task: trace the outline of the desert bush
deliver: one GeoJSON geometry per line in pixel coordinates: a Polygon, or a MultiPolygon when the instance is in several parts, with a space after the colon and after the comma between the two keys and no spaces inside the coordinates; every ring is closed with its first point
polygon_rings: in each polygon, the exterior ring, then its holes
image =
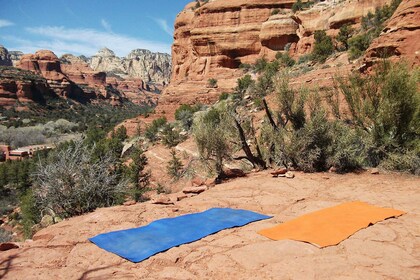
{"type": "Polygon", "coordinates": [[[276,95],[280,113],[279,118],[280,123],[284,126],[290,121],[293,126],[295,130],[299,129],[303,127],[305,123],[305,109],[304,111],[305,100],[307,96],[307,92],[303,88],[299,91],[289,88],[289,78],[287,72],[282,72],[277,75],[275,81],[276,95]]]}
{"type": "Polygon", "coordinates": [[[229,93],[225,92],[222,92],[219,97],[219,101],[221,101],[225,100],[229,98],[229,93]]]}
{"type": "Polygon", "coordinates": [[[372,75],[366,76],[356,73],[352,75],[347,79],[338,78],[338,84],[337,89],[339,93],[344,95],[346,103],[351,113],[351,121],[366,132],[368,136],[365,142],[366,150],[367,164],[376,166],[389,155],[395,153],[401,153],[400,150],[407,151],[418,150],[419,142],[418,142],[420,130],[420,94],[417,86],[419,79],[419,71],[416,69],[409,70],[405,64],[391,64],[385,61],[376,66],[372,75]]]}
{"type": "Polygon", "coordinates": [[[26,193],[20,198],[20,204],[22,219],[21,223],[23,228],[23,231],[25,238],[31,238],[34,233],[33,228],[34,225],[40,222],[41,218],[41,210],[37,204],[32,190],[28,189],[26,193]]]}
{"type": "Polygon", "coordinates": [[[158,140],[158,135],[159,129],[160,129],[167,123],[167,119],[164,117],[163,117],[153,120],[152,124],[146,127],[145,133],[145,137],[152,142],[154,142],[158,140]]]}
{"type": "Polygon", "coordinates": [[[344,50],[348,50],[349,46],[349,42],[348,42],[354,32],[354,30],[351,26],[350,24],[343,24],[345,25],[341,26],[338,34],[336,38],[338,42],[339,42],[343,45],[344,49],[344,50]]]}
{"type": "Polygon", "coordinates": [[[97,160],[93,160],[94,156],[94,148],[88,146],[79,141],[67,146],[66,148],[58,149],[51,154],[46,162],[40,161],[37,166],[37,171],[33,174],[34,182],[34,195],[36,203],[39,203],[41,210],[46,209],[50,209],[55,213],[63,217],[68,217],[82,214],[93,210],[99,207],[107,207],[121,202],[123,196],[126,190],[125,183],[118,172],[117,163],[116,159],[110,154],[106,154],[97,160]]]}
{"type": "Polygon", "coordinates": [[[292,58],[291,58],[289,54],[287,52],[283,54],[284,53],[279,52],[276,54],[276,58],[280,63],[283,67],[291,67],[297,62],[292,58]]]}
{"type": "Polygon", "coordinates": [[[174,147],[186,139],[183,137],[180,133],[179,129],[172,124],[167,124],[163,125],[162,132],[162,143],[169,148],[174,147]]]}
{"type": "Polygon", "coordinates": [[[46,143],[45,130],[41,127],[23,127],[17,128],[13,127],[5,128],[3,125],[0,129],[0,142],[2,142],[13,147],[17,148],[25,146],[33,145],[38,144],[42,144],[46,143]]]}
{"type": "Polygon", "coordinates": [[[172,179],[177,180],[181,177],[182,174],[181,174],[183,166],[181,161],[179,157],[177,157],[176,152],[173,148],[171,151],[171,159],[168,163],[167,168],[167,172],[170,176],[172,179]]]}
{"type": "Polygon", "coordinates": [[[211,78],[208,80],[208,86],[212,88],[216,88],[217,86],[217,81],[218,83],[217,79],[211,78]]]}
{"type": "Polygon", "coordinates": [[[175,112],[175,119],[180,122],[183,128],[187,130],[189,130],[191,127],[193,121],[193,117],[194,113],[200,110],[201,110],[202,105],[198,104],[192,106],[190,105],[182,104],[175,112]]]}
{"type": "Polygon", "coordinates": [[[129,189],[129,193],[135,201],[145,201],[144,193],[150,190],[149,186],[151,173],[144,170],[147,163],[147,158],[144,154],[142,149],[136,147],[131,154],[132,161],[128,167],[125,171],[125,175],[128,180],[130,184],[129,189]]]}
{"type": "Polygon", "coordinates": [[[216,108],[212,108],[206,112],[202,112],[195,117],[193,125],[193,135],[199,151],[200,157],[204,160],[214,162],[215,171],[219,174],[223,174],[223,160],[230,158],[230,156],[232,151],[228,139],[225,126],[228,116],[225,111],[216,108]]]}
{"type": "Polygon", "coordinates": [[[327,35],[325,31],[323,30],[316,30],[314,34],[315,41],[314,46],[313,52],[312,53],[312,57],[315,61],[323,63],[334,51],[334,46],[331,37],[327,35]]]}
{"type": "Polygon", "coordinates": [[[237,85],[235,88],[235,93],[237,93],[241,98],[241,100],[244,96],[249,87],[253,86],[255,83],[256,82],[252,79],[251,75],[248,74],[237,80],[237,85]]]}

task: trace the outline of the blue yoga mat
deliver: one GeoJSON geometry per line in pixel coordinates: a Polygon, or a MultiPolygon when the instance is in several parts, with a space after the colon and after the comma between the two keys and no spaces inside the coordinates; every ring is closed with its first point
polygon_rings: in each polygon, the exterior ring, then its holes
{"type": "Polygon", "coordinates": [[[270,216],[262,215],[251,211],[226,208],[213,208],[206,211],[198,213],[184,215],[173,218],[167,218],[155,221],[146,226],[101,234],[89,239],[92,242],[101,248],[118,255],[133,262],[140,262],[158,253],[179,245],[192,242],[225,229],[242,226],[252,222],[271,218],[270,216]]]}

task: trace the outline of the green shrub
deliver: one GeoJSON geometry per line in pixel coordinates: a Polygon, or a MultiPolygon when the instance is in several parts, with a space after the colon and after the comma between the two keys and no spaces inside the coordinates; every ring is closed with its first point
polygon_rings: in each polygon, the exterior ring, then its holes
{"type": "Polygon", "coordinates": [[[167,168],[167,172],[170,176],[172,179],[177,180],[181,177],[182,174],[181,174],[183,166],[181,161],[179,157],[177,157],[176,152],[173,148],[171,151],[171,159],[168,163],[167,168]]]}
{"type": "Polygon", "coordinates": [[[249,87],[255,84],[255,82],[252,78],[251,75],[248,74],[243,77],[238,79],[237,81],[237,85],[235,89],[235,91],[241,98],[242,99],[245,93],[249,87]]]}
{"type": "Polygon", "coordinates": [[[162,133],[162,143],[169,148],[174,147],[183,141],[184,141],[184,137],[181,136],[179,130],[171,124],[166,124],[163,126],[162,133]]]}
{"type": "Polygon", "coordinates": [[[150,125],[146,127],[145,133],[145,137],[152,142],[154,142],[158,140],[158,135],[159,129],[163,127],[167,122],[167,119],[164,117],[160,117],[162,118],[155,119],[150,125]]]}
{"type": "Polygon", "coordinates": [[[403,150],[408,152],[417,149],[420,130],[420,96],[417,85],[419,80],[419,72],[417,69],[409,70],[405,64],[392,64],[385,62],[375,67],[373,75],[367,76],[363,76],[360,74],[354,74],[347,79],[338,79],[338,90],[344,95],[346,103],[351,113],[351,121],[369,134],[365,144],[366,150],[367,163],[376,166],[390,154],[399,153],[403,150]]]}
{"type": "Polygon", "coordinates": [[[280,63],[283,67],[292,67],[296,62],[293,58],[292,59],[288,53],[283,53],[279,52],[276,54],[276,58],[280,63]]]}
{"type": "Polygon", "coordinates": [[[225,100],[229,98],[229,93],[225,92],[222,92],[219,97],[219,101],[221,101],[225,100]]]}
{"type": "Polygon", "coordinates": [[[28,190],[20,199],[20,206],[22,214],[22,220],[21,222],[23,227],[23,231],[25,238],[31,238],[34,233],[33,228],[34,225],[40,222],[41,218],[41,212],[39,206],[37,204],[32,190],[28,190]]]}
{"type": "Polygon", "coordinates": [[[208,86],[212,88],[216,88],[217,86],[217,81],[218,83],[217,79],[211,78],[208,80],[208,86]]]}
{"type": "Polygon", "coordinates": [[[125,171],[126,179],[127,177],[130,185],[129,189],[129,193],[135,201],[145,201],[144,193],[150,190],[149,186],[151,173],[144,170],[147,163],[147,158],[142,150],[136,147],[131,153],[130,159],[131,157],[132,161],[125,171]]]}
{"type": "Polygon", "coordinates": [[[117,164],[117,160],[111,154],[107,154],[99,159],[95,159],[94,149],[89,147],[80,142],[77,142],[64,148],[58,149],[51,153],[47,161],[38,163],[36,172],[34,174],[34,195],[36,204],[40,204],[41,210],[50,209],[60,217],[68,217],[78,215],[92,211],[99,207],[105,207],[120,203],[126,190],[125,188],[126,182],[121,178],[117,164]]]}
{"type": "Polygon", "coordinates": [[[344,50],[348,50],[349,46],[349,42],[348,42],[354,32],[354,30],[351,26],[350,24],[343,24],[345,25],[341,26],[338,34],[336,38],[338,42],[339,42],[343,45],[344,49],[344,50]]]}
{"type": "Polygon", "coordinates": [[[280,13],[280,10],[277,8],[276,8],[272,10],[271,15],[276,15],[280,13]]]}
{"type": "Polygon", "coordinates": [[[365,32],[367,33],[362,33],[355,36],[348,40],[349,49],[350,55],[350,59],[355,59],[363,55],[364,51],[368,49],[372,41],[376,36],[371,32],[365,32]]]}
{"type": "Polygon", "coordinates": [[[193,118],[194,113],[200,110],[202,106],[198,104],[193,106],[184,104],[182,104],[175,112],[175,119],[180,122],[183,128],[189,130],[192,124],[193,118]]]}
{"type": "Polygon", "coordinates": [[[334,50],[334,46],[331,37],[327,35],[325,31],[323,30],[316,30],[314,34],[315,41],[313,50],[312,55],[313,60],[323,63],[333,52],[334,50]]]}

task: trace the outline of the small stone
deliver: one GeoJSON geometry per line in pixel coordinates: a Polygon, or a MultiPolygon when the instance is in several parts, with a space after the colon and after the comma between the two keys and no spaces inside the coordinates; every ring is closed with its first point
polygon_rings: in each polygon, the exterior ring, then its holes
{"type": "Polygon", "coordinates": [[[183,193],[187,194],[189,193],[198,194],[203,192],[207,190],[207,187],[205,186],[201,186],[199,187],[189,187],[182,189],[183,193]]]}
{"type": "Polygon", "coordinates": [[[176,197],[178,202],[179,201],[180,201],[186,198],[188,198],[188,196],[186,194],[182,193],[179,194],[178,193],[176,197]]]}
{"type": "Polygon", "coordinates": [[[270,174],[275,176],[276,175],[286,174],[288,170],[287,168],[282,168],[278,169],[274,171],[270,172],[270,174]]]}
{"type": "Polygon", "coordinates": [[[377,168],[373,168],[370,173],[375,175],[379,174],[379,169],[377,168]]]}
{"type": "Polygon", "coordinates": [[[293,172],[289,171],[285,174],[285,176],[286,178],[293,179],[295,176],[293,172]]]}
{"type": "Polygon", "coordinates": [[[165,205],[174,204],[169,197],[165,196],[158,196],[154,198],[151,201],[152,204],[158,204],[165,205]]]}
{"type": "Polygon", "coordinates": [[[123,203],[124,206],[129,206],[137,204],[136,203],[136,201],[134,200],[130,200],[123,203]]]}
{"type": "Polygon", "coordinates": [[[190,185],[193,187],[196,187],[201,186],[205,184],[205,180],[204,180],[200,178],[196,177],[194,178],[190,181],[190,185]]]}
{"type": "Polygon", "coordinates": [[[20,247],[17,244],[13,243],[5,242],[7,243],[0,243],[0,251],[7,251],[12,249],[16,249],[20,247]]]}

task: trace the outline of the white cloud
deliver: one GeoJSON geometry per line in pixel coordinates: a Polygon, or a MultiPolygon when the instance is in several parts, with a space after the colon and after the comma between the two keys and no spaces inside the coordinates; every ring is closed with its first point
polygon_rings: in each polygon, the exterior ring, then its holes
{"type": "Polygon", "coordinates": [[[19,49],[25,52],[33,52],[39,49],[48,49],[54,51],[57,55],[61,55],[65,53],[70,53],[78,55],[82,54],[89,56],[93,55],[101,48],[106,47],[112,50],[119,56],[126,56],[131,50],[139,48],[142,49],[148,49],[155,52],[159,52],[170,53],[170,45],[164,43],[139,39],[124,35],[107,32],[98,31],[93,29],[83,29],[81,28],[71,29],[63,27],[45,26],[41,27],[37,27],[25,28],[30,34],[40,36],[45,38],[38,40],[24,40],[15,36],[6,36],[2,37],[17,43],[15,49],[19,49]]]}
{"type": "Polygon", "coordinates": [[[111,27],[111,26],[105,19],[101,19],[101,24],[106,31],[110,33],[113,33],[111,27]]]}
{"type": "Polygon", "coordinates": [[[172,37],[173,35],[173,31],[169,26],[166,20],[158,18],[152,18],[160,27],[163,30],[172,37]]]}
{"type": "Polygon", "coordinates": [[[8,20],[2,19],[0,19],[0,28],[14,25],[14,23],[8,20]]]}

